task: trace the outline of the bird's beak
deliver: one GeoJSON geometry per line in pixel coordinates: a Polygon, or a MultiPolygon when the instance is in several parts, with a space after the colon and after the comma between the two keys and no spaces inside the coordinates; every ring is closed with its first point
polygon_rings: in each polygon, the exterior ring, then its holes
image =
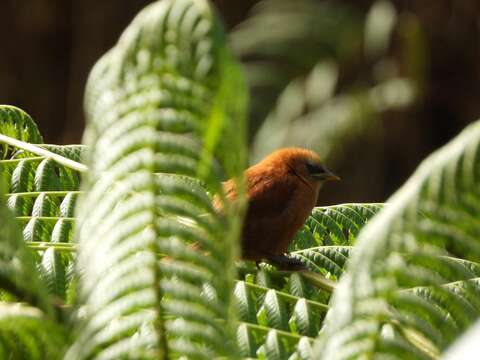
{"type": "Polygon", "coordinates": [[[312,176],[316,179],[323,181],[338,181],[342,179],[329,170],[327,169],[323,169],[326,171],[316,174],[312,174],[312,176]]]}

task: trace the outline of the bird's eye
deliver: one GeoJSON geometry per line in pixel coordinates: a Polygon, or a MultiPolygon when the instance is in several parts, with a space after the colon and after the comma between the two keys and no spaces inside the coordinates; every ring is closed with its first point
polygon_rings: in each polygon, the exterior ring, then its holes
{"type": "Polygon", "coordinates": [[[324,168],[321,165],[310,162],[308,162],[307,161],[306,166],[310,174],[322,174],[326,172],[324,168]]]}

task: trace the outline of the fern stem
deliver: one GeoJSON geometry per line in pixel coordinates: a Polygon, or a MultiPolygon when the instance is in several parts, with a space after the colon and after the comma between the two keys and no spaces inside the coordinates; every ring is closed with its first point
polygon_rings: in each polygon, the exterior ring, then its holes
{"type": "Polygon", "coordinates": [[[56,222],[60,220],[64,220],[70,222],[75,222],[75,218],[69,217],[55,217],[37,216],[21,216],[14,218],[19,221],[29,221],[32,219],[37,219],[43,221],[47,221],[56,222]]]}
{"type": "Polygon", "coordinates": [[[36,145],[21,141],[17,139],[7,136],[3,134],[0,134],[0,141],[12,146],[19,148],[40,156],[44,156],[51,159],[64,166],[82,173],[86,172],[89,168],[85,165],[49,151],[40,147],[36,145]]]}
{"type": "MultiPolygon", "coordinates": [[[[277,295],[285,299],[293,302],[297,302],[300,298],[296,296],[276,290],[274,290],[277,295]]],[[[325,312],[329,309],[328,305],[327,305],[307,299],[305,299],[308,304],[314,307],[321,309],[325,312]]],[[[261,291],[266,293],[267,292],[271,290],[271,289],[255,284],[245,282],[245,285],[250,288],[261,291]]]]}
{"type": "MultiPolygon", "coordinates": [[[[157,341],[158,347],[157,358],[163,360],[167,360],[170,358],[169,353],[169,345],[166,334],[165,322],[163,318],[164,314],[164,310],[162,304],[162,299],[164,299],[164,295],[161,287],[162,277],[162,273],[156,261],[153,271],[153,276],[154,280],[153,287],[157,300],[156,305],[157,316],[154,322],[154,326],[157,331],[157,341]]],[[[155,186],[155,168],[150,165],[150,191],[154,196],[156,198],[159,192],[157,186],[155,186]]],[[[155,231],[156,235],[160,233],[155,222],[155,216],[157,216],[157,209],[155,205],[150,209],[153,216],[151,222],[151,226],[155,231]]],[[[152,250],[153,254],[159,254],[160,250],[157,242],[157,238],[155,237],[149,247],[152,250]]]]}
{"type": "Polygon", "coordinates": [[[278,335],[285,337],[294,339],[298,342],[301,338],[307,338],[311,341],[313,342],[314,340],[313,338],[306,336],[288,332],[273,328],[271,328],[255,324],[243,322],[238,322],[238,324],[245,324],[248,328],[259,331],[267,333],[272,330],[276,331],[278,335]]]}
{"type": "Polygon", "coordinates": [[[40,192],[24,192],[14,193],[2,194],[5,196],[11,196],[32,197],[37,197],[42,194],[57,196],[65,196],[69,194],[81,194],[85,192],[81,191],[42,191],[40,192]]]}
{"type": "MultiPolygon", "coordinates": [[[[318,273],[308,270],[291,271],[285,270],[280,271],[270,271],[270,274],[277,277],[283,277],[288,276],[293,273],[297,273],[302,275],[305,278],[313,285],[329,293],[333,293],[337,284],[336,282],[329,279],[318,273]]],[[[245,268],[239,267],[239,273],[245,272],[245,268]]],[[[246,273],[250,273],[247,270],[246,273]]]]}
{"type": "Polygon", "coordinates": [[[1,160],[1,163],[4,164],[14,164],[22,162],[39,162],[45,159],[45,157],[41,156],[36,156],[38,157],[19,158],[13,159],[9,159],[1,160]]]}
{"type": "Polygon", "coordinates": [[[390,324],[399,332],[401,333],[405,340],[407,340],[412,346],[417,348],[425,355],[430,358],[435,359],[440,359],[440,354],[438,348],[433,344],[421,333],[412,329],[405,328],[400,324],[393,320],[390,324]]]}
{"type": "MultiPolygon", "coordinates": [[[[338,245],[319,245],[321,246],[312,247],[305,249],[293,251],[289,254],[295,255],[293,254],[302,254],[307,251],[313,251],[321,249],[330,248],[335,249],[341,247],[338,245]]],[[[353,249],[353,246],[343,245],[340,246],[343,248],[348,248],[353,249]]]]}
{"type": "Polygon", "coordinates": [[[41,242],[26,242],[27,247],[33,250],[39,251],[42,250],[46,250],[50,248],[53,248],[58,251],[68,252],[73,253],[71,252],[76,252],[77,248],[77,244],[67,243],[63,243],[41,242]]]}
{"type": "Polygon", "coordinates": [[[304,270],[299,272],[302,276],[309,280],[312,284],[319,288],[328,292],[332,294],[335,289],[337,284],[333,281],[329,279],[328,279],[322,275],[308,270],[304,270]]]}

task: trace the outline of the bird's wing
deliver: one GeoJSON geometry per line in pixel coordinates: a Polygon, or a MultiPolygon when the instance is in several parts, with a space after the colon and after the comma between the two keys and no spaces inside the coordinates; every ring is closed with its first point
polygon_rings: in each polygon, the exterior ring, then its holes
{"type": "Polygon", "coordinates": [[[257,215],[256,218],[277,216],[287,207],[295,193],[297,186],[294,177],[287,173],[281,173],[273,171],[269,172],[263,171],[249,174],[248,178],[248,195],[249,211],[257,215]]]}
{"type": "MultiPolygon", "coordinates": [[[[255,213],[257,218],[278,216],[289,203],[292,198],[297,187],[296,181],[299,180],[287,173],[272,169],[269,171],[252,167],[246,171],[248,207],[250,213],[255,213]]],[[[230,201],[235,201],[237,194],[237,189],[236,184],[233,180],[229,180],[223,183],[223,191],[226,197],[230,201]]],[[[220,197],[216,196],[214,200],[214,207],[220,211],[223,207],[220,197]]]]}

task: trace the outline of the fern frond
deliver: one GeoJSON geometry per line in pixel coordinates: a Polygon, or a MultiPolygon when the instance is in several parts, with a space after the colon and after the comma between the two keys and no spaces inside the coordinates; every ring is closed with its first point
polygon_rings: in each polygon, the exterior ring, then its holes
{"type": "MultiPolygon", "coordinates": [[[[381,204],[341,204],[333,206],[319,207],[315,208],[292,244],[291,255],[301,261],[312,272],[285,272],[274,270],[270,265],[262,264],[262,271],[244,264],[239,268],[244,281],[238,281],[234,292],[238,317],[242,321],[237,329],[237,342],[243,356],[268,356],[276,356],[283,354],[292,358],[312,359],[312,339],[316,337],[322,326],[324,317],[328,309],[328,304],[333,287],[344,271],[352,249],[349,244],[354,243],[359,232],[385,205],[381,204]],[[319,287],[313,276],[319,274],[333,284],[328,289],[323,286],[319,287]],[[278,339],[282,343],[282,347],[278,349],[278,339]],[[333,246],[324,244],[342,244],[342,246],[333,246]]],[[[473,266],[470,262],[465,267],[473,266]]],[[[445,261],[456,261],[454,258],[445,261]]]]}
{"type": "Polygon", "coordinates": [[[374,357],[378,354],[388,352],[392,358],[403,358],[408,350],[411,358],[430,358],[432,353],[440,353],[480,315],[478,300],[479,286],[477,281],[480,250],[477,237],[480,226],[478,214],[480,195],[478,191],[480,142],[480,122],[470,126],[452,142],[425,160],[406,185],[393,196],[388,205],[360,233],[355,251],[334,298],[332,310],[328,313],[326,328],[315,348],[315,356],[320,358],[339,359],[367,356],[374,357]],[[395,337],[386,336],[381,330],[389,325],[397,329],[395,337]],[[413,337],[422,341],[412,341],[411,333],[418,334],[413,337]]]}
{"type": "Polygon", "coordinates": [[[292,253],[292,256],[300,260],[311,270],[318,273],[331,275],[338,279],[342,275],[352,248],[349,246],[323,246],[319,247],[309,248],[302,250],[296,251],[292,253]]]}
{"type": "Polygon", "coordinates": [[[0,302],[0,358],[5,359],[61,359],[67,342],[67,338],[60,327],[36,308],[17,303],[12,303],[0,302]]]}
{"type": "Polygon", "coordinates": [[[370,219],[378,213],[384,205],[375,203],[359,204],[341,204],[332,206],[318,207],[314,208],[311,214],[302,228],[297,234],[294,240],[290,246],[289,251],[301,250],[314,247],[321,246],[339,245],[340,246],[353,244],[362,227],[366,225],[370,219]]]}
{"type": "Polygon", "coordinates": [[[27,303],[38,308],[42,311],[50,316],[53,314],[53,307],[42,285],[37,276],[34,262],[29,251],[26,247],[12,215],[5,205],[3,199],[0,199],[0,217],[2,220],[2,231],[0,234],[0,242],[3,244],[0,247],[0,290],[8,293],[16,299],[27,303]]]}
{"type": "Polygon", "coordinates": [[[246,357],[254,355],[260,357],[271,351],[278,355],[278,351],[289,356],[296,352],[299,345],[302,339],[307,339],[310,344],[318,333],[323,319],[328,309],[326,303],[328,296],[319,291],[299,273],[283,274],[262,270],[255,274],[248,274],[245,281],[237,281],[234,293],[237,312],[240,322],[237,329],[237,340],[241,355],[246,357]],[[279,349],[277,339],[282,345],[279,349]]]}
{"type": "MultiPolygon", "coordinates": [[[[2,134],[8,138],[12,138],[31,143],[42,143],[43,141],[42,137],[38,129],[36,124],[28,114],[22,110],[13,106],[7,105],[0,105],[0,134],[2,134]]],[[[0,159],[8,159],[16,149],[7,143],[2,143],[0,159]]]]}
{"type": "Polygon", "coordinates": [[[3,195],[0,199],[0,219],[2,219],[2,230],[0,234],[0,289],[2,300],[0,304],[0,358],[60,359],[65,349],[66,337],[63,326],[57,321],[60,319],[59,308],[47,292],[37,273],[32,255],[25,245],[14,219],[7,207],[3,195]]]}
{"type": "Polygon", "coordinates": [[[126,30],[115,47],[100,60],[91,73],[86,94],[86,110],[89,120],[85,136],[87,163],[90,169],[82,188],[87,191],[80,205],[78,231],[79,248],[78,268],[81,273],[79,298],[86,305],[77,330],[78,338],[69,353],[69,358],[150,358],[235,356],[236,350],[230,300],[240,218],[232,216],[234,208],[227,206],[225,216],[221,217],[214,211],[210,198],[205,191],[216,194],[223,179],[239,176],[245,162],[244,133],[245,90],[237,65],[229,55],[221,28],[206,0],[164,0],[152,4],[143,10],[126,30]]]}

